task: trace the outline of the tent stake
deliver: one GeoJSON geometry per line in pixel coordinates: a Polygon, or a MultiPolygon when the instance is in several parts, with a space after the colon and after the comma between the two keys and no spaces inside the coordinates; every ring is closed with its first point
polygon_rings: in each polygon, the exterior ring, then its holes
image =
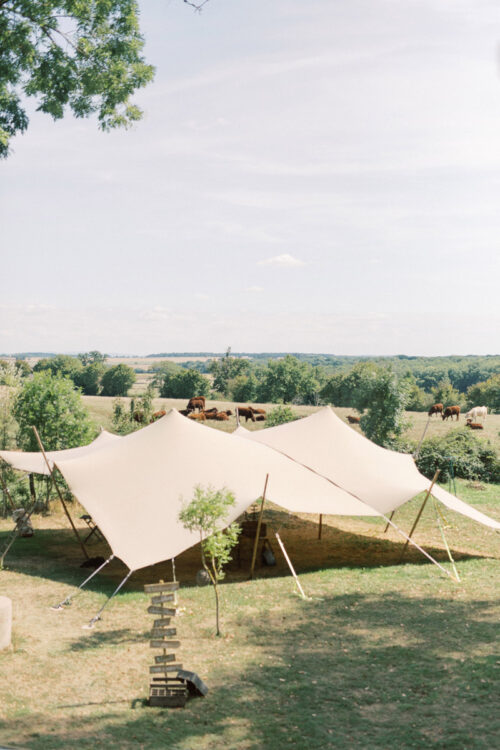
{"type": "Polygon", "coordinates": [[[320,514],[319,517],[318,539],[319,540],[321,540],[322,536],[322,530],[323,518],[323,514],[320,514]]]}
{"type": "Polygon", "coordinates": [[[59,486],[58,486],[54,476],[53,470],[50,465],[38,432],[35,426],[32,427],[38,443],[48,469],[52,480],[66,515],[70,523],[77,540],[80,545],[86,559],[91,559],[84,544],[73,522],[61,493],[59,486]]]}
{"type": "Polygon", "coordinates": [[[82,625],[83,629],[93,629],[95,624],[100,618],[101,614],[105,608],[110,602],[126,582],[131,575],[134,571],[130,570],[129,572],[121,582],[110,597],[107,600],[101,608],[94,617],[90,620],[88,624],[83,626],[82,625]]]}
{"type": "Polygon", "coordinates": [[[255,565],[258,546],[258,542],[260,537],[260,532],[261,528],[263,511],[264,507],[269,474],[266,474],[266,476],[260,511],[257,526],[256,534],[254,542],[250,574],[250,579],[253,579],[255,565]]]}
{"type": "Polygon", "coordinates": [[[306,600],[307,598],[303,590],[297,575],[294,569],[290,559],[287,553],[283,543],[278,533],[275,531],[275,535],[287,563],[294,578],[300,593],[303,599],[306,600]]]}
{"type": "Polygon", "coordinates": [[[86,584],[98,573],[115,557],[113,553],[109,558],[90,574],[79,586],[77,591],[73,594],[69,595],[62,601],[58,604],[50,607],[50,609],[55,610],[61,610],[66,604],[66,606],[70,605],[72,599],[76,597],[81,591],[86,584]]]}
{"type": "Polygon", "coordinates": [[[440,473],[440,468],[435,473],[430,486],[426,493],[425,497],[409,534],[405,545],[401,554],[400,563],[404,557],[408,544],[411,539],[422,514],[433,487],[440,473]]]}

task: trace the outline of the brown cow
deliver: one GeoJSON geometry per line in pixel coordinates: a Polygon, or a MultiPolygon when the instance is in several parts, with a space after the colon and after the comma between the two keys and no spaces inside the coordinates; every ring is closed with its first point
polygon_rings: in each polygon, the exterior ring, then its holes
{"type": "Polygon", "coordinates": [[[360,417],[353,416],[351,415],[347,415],[347,419],[350,424],[359,424],[360,422],[360,417]]]}
{"type": "Polygon", "coordinates": [[[166,413],[166,411],[164,410],[160,410],[158,411],[153,413],[152,417],[150,421],[152,423],[164,416],[166,413]]]}
{"type": "Polygon", "coordinates": [[[225,421],[229,420],[229,416],[225,413],[227,412],[218,412],[213,418],[219,421],[225,421]]]}
{"type": "Polygon", "coordinates": [[[429,408],[428,415],[429,417],[433,415],[434,414],[443,414],[443,404],[439,403],[436,403],[429,408]]]}
{"type": "Polygon", "coordinates": [[[267,413],[265,409],[259,409],[252,407],[251,407],[254,413],[256,414],[263,415],[265,418],[267,414],[267,413]]]}
{"type": "Polygon", "coordinates": [[[184,416],[188,416],[191,414],[193,410],[191,409],[181,409],[183,410],[179,410],[179,413],[184,416]]]}
{"type": "Polygon", "coordinates": [[[450,406],[452,407],[447,407],[444,409],[444,413],[442,415],[442,420],[447,420],[450,416],[452,420],[454,415],[455,416],[457,421],[459,420],[460,410],[460,406],[450,406]]]}
{"type": "Polygon", "coordinates": [[[198,397],[193,397],[189,399],[189,401],[187,405],[187,409],[195,410],[196,408],[200,412],[205,410],[206,400],[204,396],[196,396],[198,397]]]}
{"type": "Polygon", "coordinates": [[[266,416],[261,414],[260,414],[256,416],[256,421],[264,421],[266,420],[266,416]]]}
{"type": "Polygon", "coordinates": [[[201,421],[206,421],[206,417],[204,412],[202,411],[197,413],[193,412],[188,415],[188,418],[191,419],[201,421]]]}
{"type": "Polygon", "coordinates": [[[469,420],[468,420],[466,424],[466,428],[467,427],[474,430],[483,430],[484,428],[483,424],[479,423],[475,423],[469,420]]]}
{"type": "Polygon", "coordinates": [[[143,411],[134,411],[133,416],[133,420],[138,423],[141,424],[144,422],[145,416],[143,411]]]}
{"type": "Polygon", "coordinates": [[[250,419],[254,422],[256,421],[254,413],[254,410],[250,407],[237,407],[237,410],[240,417],[245,417],[245,422],[247,422],[249,418],[250,419]]]}

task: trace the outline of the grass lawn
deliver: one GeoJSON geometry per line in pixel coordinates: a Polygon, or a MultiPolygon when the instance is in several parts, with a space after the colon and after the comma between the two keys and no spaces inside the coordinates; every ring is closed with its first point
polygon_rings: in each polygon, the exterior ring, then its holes
{"type": "MultiPolygon", "coordinates": [[[[278,565],[259,568],[257,580],[247,581],[252,540],[244,540],[223,584],[223,638],[214,637],[213,592],[194,584],[199,564],[199,548],[188,550],[176,560],[182,614],[175,623],[182,645],[177,654],[184,667],[198,673],[210,688],[207,697],[191,700],[184,709],[149,709],[145,704],[152,653],[148,643],[152,617],[146,611],[150,599],[142,591],[144,583],[170,578],[170,563],[139,571],[112,602],[92,632],[82,629],[126,572],[119,562],[113,563],[61,613],[48,608],[65,597],[86,575],[79,567],[81,554],[60,512],[34,519],[35,537],[17,541],[6,561],[7,569],[0,571],[0,593],[12,597],[14,609],[13,648],[0,653],[0,745],[37,750],[61,748],[130,748],[192,750],[295,748],[493,748],[499,745],[500,658],[498,642],[500,559],[499,535],[446,511],[447,534],[463,582],[455,584],[412,550],[399,566],[402,542],[392,529],[385,535],[379,519],[325,517],[322,539],[318,540],[317,516],[292,516],[270,505],[265,516],[278,565]],[[300,600],[271,531],[279,529],[309,599],[300,600]]],[[[459,495],[479,509],[500,519],[500,487],[457,482],[459,495]]],[[[432,505],[427,505],[415,537],[442,561],[446,560],[432,505]]],[[[420,505],[417,498],[395,514],[396,522],[407,531],[420,505]]],[[[0,544],[11,526],[3,519],[0,523],[0,544]]],[[[105,545],[91,544],[93,554],[105,553],[105,545]]]]}

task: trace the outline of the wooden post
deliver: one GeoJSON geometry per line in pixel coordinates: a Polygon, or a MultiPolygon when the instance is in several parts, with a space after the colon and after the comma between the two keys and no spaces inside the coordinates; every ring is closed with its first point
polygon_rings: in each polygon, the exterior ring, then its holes
{"type": "Polygon", "coordinates": [[[260,534],[264,506],[269,474],[266,474],[264,489],[262,498],[260,511],[258,520],[256,534],[254,542],[250,574],[250,579],[254,578],[253,577],[260,534]]]}
{"type": "Polygon", "coordinates": [[[276,531],[275,535],[287,563],[294,578],[298,588],[301,595],[304,600],[307,598],[303,590],[297,575],[295,571],[281,539],[278,533],[276,531]]]}
{"type": "Polygon", "coordinates": [[[386,533],[388,530],[390,524],[390,520],[391,522],[393,518],[395,513],[395,511],[394,509],[391,513],[389,517],[389,520],[386,525],[384,529],[383,533],[386,533]]]}
{"type": "Polygon", "coordinates": [[[240,408],[236,407],[235,412],[236,418],[236,422],[238,428],[240,425],[239,413],[239,409],[240,408]]]}
{"type": "Polygon", "coordinates": [[[33,426],[33,430],[48,469],[52,480],[66,515],[70,523],[74,533],[81,547],[86,559],[91,559],[82,540],[76,528],[70,515],[61,492],[55,480],[53,472],[46,455],[44,448],[37,430],[35,426],[33,426]]]}
{"type": "Polygon", "coordinates": [[[0,483],[1,481],[3,491],[8,502],[12,510],[14,510],[15,506],[10,494],[10,492],[5,482],[2,472],[0,470],[0,483]]]}
{"type": "Polygon", "coordinates": [[[426,493],[424,500],[418,513],[407,539],[402,552],[401,557],[399,562],[401,562],[404,556],[409,543],[419,521],[431,492],[440,472],[439,468],[435,473],[430,486],[426,493]]]}
{"type": "Polygon", "coordinates": [[[323,516],[321,513],[319,516],[319,523],[318,536],[318,540],[321,540],[322,536],[322,528],[323,516]]]}
{"type": "Polygon", "coordinates": [[[428,427],[430,422],[430,416],[429,416],[422,435],[417,447],[413,455],[414,459],[418,458],[420,448],[426,433],[428,427]]]}

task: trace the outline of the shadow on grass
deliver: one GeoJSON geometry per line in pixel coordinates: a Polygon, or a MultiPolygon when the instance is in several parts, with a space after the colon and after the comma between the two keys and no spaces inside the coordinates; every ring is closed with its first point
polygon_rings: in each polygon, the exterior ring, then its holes
{"type": "MultiPolygon", "coordinates": [[[[259,577],[277,577],[290,574],[275,540],[273,530],[279,530],[297,572],[311,572],[329,567],[364,568],[399,565],[405,541],[401,536],[397,541],[382,533],[383,526],[377,518],[377,526],[372,519],[366,520],[366,529],[371,535],[340,529],[327,525],[323,527],[322,539],[318,541],[318,524],[312,521],[277,510],[266,510],[265,519],[269,528],[268,534],[278,563],[272,567],[259,566],[258,573],[259,577]]],[[[72,586],[79,586],[92,571],[81,567],[82,554],[70,530],[57,530],[37,530],[33,538],[17,540],[7,560],[7,567],[20,573],[42,577],[72,586]]],[[[110,595],[127,572],[127,567],[116,558],[100,573],[85,586],[87,590],[110,595]]],[[[165,562],[134,572],[121,593],[142,591],[145,583],[161,579],[172,580],[171,562],[165,562]]],[[[252,552],[253,539],[241,537],[239,551],[233,552],[234,560],[227,568],[227,582],[245,580],[248,576],[252,552]]],[[[176,557],[177,578],[186,586],[195,585],[196,572],[201,568],[199,544],[176,557]]],[[[409,546],[403,561],[415,564],[431,564],[417,549],[409,546]]],[[[425,549],[438,561],[447,563],[448,559],[445,549],[426,544],[425,549]]],[[[107,557],[111,554],[107,545],[100,543],[89,545],[89,554],[107,557]]],[[[456,561],[484,558],[483,553],[471,554],[453,549],[452,554],[456,561]]],[[[0,534],[0,546],[6,533],[0,534]]]]}
{"type": "MultiPolygon", "coordinates": [[[[492,655],[499,628],[491,601],[465,602],[426,598],[411,598],[391,593],[379,596],[351,594],[307,602],[296,601],[257,622],[234,626],[234,639],[224,642],[225,664],[216,674],[201,674],[211,690],[206,698],[189,701],[185,709],[174,710],[145,708],[138,699],[130,701],[130,710],[103,710],[89,720],[73,714],[56,714],[51,732],[29,732],[37,723],[37,715],[1,723],[2,738],[31,735],[22,745],[33,750],[51,750],[73,746],[81,748],[168,748],[172,750],[239,748],[247,750],[289,747],[298,749],[321,748],[445,748],[489,749],[497,745],[500,718],[498,714],[499,658],[492,655]],[[240,642],[255,649],[255,661],[242,671],[230,655],[240,642]]],[[[92,704],[72,702],[70,708],[92,704]]]]}
{"type": "Polygon", "coordinates": [[[92,631],[92,635],[85,635],[69,644],[67,650],[73,652],[86,651],[99,648],[102,646],[128,644],[135,642],[144,643],[148,636],[148,632],[141,632],[133,631],[128,628],[123,628],[104,632],[92,631]]]}

